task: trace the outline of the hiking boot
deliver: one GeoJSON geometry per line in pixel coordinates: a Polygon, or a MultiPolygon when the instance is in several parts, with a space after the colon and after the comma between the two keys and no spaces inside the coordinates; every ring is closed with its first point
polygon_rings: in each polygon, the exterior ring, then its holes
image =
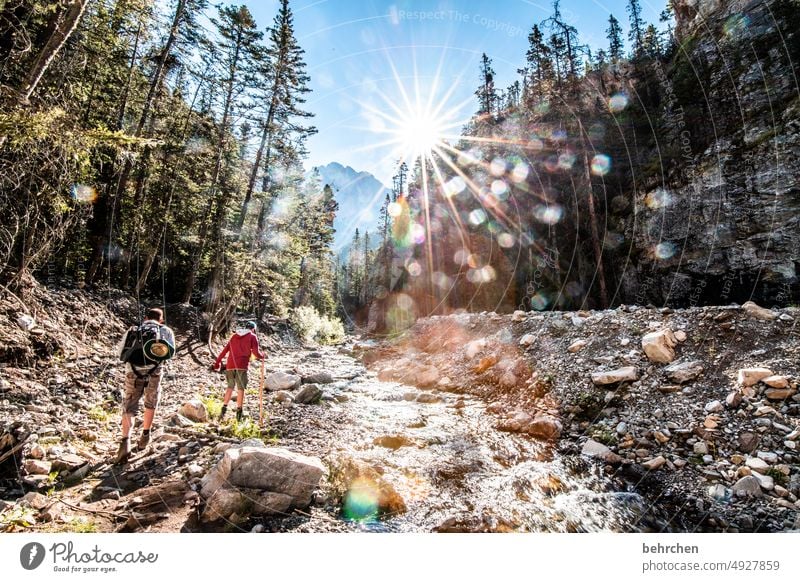
{"type": "Polygon", "coordinates": [[[142,433],[138,442],[138,450],[142,451],[147,447],[150,441],[150,432],[148,431],[142,433]]]}
{"type": "Polygon", "coordinates": [[[242,408],[238,408],[236,414],[236,420],[237,422],[241,422],[243,418],[243,410],[242,408]]]}
{"type": "Polygon", "coordinates": [[[224,418],[226,414],[227,410],[227,406],[225,405],[223,405],[221,409],[220,414],[218,418],[219,421],[222,421],[224,418]]]}
{"type": "Polygon", "coordinates": [[[114,464],[123,464],[127,461],[130,456],[130,440],[127,438],[121,441],[117,454],[114,460],[114,464]]]}

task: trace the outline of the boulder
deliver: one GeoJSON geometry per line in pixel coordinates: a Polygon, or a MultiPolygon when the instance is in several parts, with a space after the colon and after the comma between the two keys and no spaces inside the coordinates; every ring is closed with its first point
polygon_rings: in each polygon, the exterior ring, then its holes
{"type": "Polygon", "coordinates": [[[422,393],[416,396],[415,400],[420,403],[428,404],[441,402],[441,397],[437,394],[428,392],[426,393],[422,393]]]}
{"type": "Polygon", "coordinates": [[[378,437],[373,440],[373,444],[389,449],[396,450],[402,447],[412,445],[413,441],[402,435],[393,435],[391,436],[386,436],[378,437]]]}
{"type": "Polygon", "coordinates": [[[205,404],[199,399],[195,398],[183,404],[179,410],[179,414],[192,421],[198,423],[203,423],[209,420],[208,410],[205,404]]]}
{"type": "Polygon", "coordinates": [[[670,329],[663,329],[658,331],[647,334],[642,338],[642,348],[648,358],[651,362],[662,363],[671,363],[675,358],[675,352],[674,348],[678,341],[670,329]]]}
{"type": "Polygon", "coordinates": [[[666,367],[664,371],[668,378],[673,382],[680,384],[684,384],[698,378],[704,370],[702,362],[696,360],[692,361],[679,363],[674,363],[666,367]]]}
{"type": "Polygon", "coordinates": [[[649,471],[658,470],[666,463],[666,459],[660,455],[650,460],[642,463],[642,467],[649,471]]]}
{"type": "Polygon", "coordinates": [[[41,510],[48,506],[52,501],[46,496],[36,492],[30,492],[19,498],[19,504],[27,506],[37,510],[41,510]]]}
{"type": "Polygon", "coordinates": [[[29,459],[24,462],[23,467],[25,471],[28,475],[48,475],[52,469],[52,465],[50,462],[36,459],[29,459]]]}
{"type": "Polygon", "coordinates": [[[292,403],[294,400],[294,396],[290,392],[281,390],[283,391],[278,391],[274,394],[273,398],[276,402],[283,403],[292,403]]]}
{"type": "Polygon", "coordinates": [[[515,322],[520,322],[525,320],[527,316],[526,312],[520,310],[516,310],[512,315],[512,321],[515,322]]]}
{"type": "Polygon", "coordinates": [[[52,459],[52,469],[59,472],[66,471],[73,471],[81,467],[87,463],[86,459],[78,455],[70,453],[61,453],[52,459]]]}
{"type": "Polygon", "coordinates": [[[28,457],[39,460],[44,459],[46,455],[46,451],[42,446],[38,444],[34,444],[31,448],[28,454],[28,457]]]}
{"type": "Polygon", "coordinates": [[[603,461],[610,464],[620,464],[624,459],[612,451],[606,446],[589,438],[582,448],[581,454],[593,458],[603,461]]]}
{"type": "Polygon", "coordinates": [[[292,390],[296,388],[300,385],[302,380],[300,376],[295,375],[282,371],[278,371],[267,375],[264,380],[264,385],[267,390],[275,392],[283,390],[292,390]]]}
{"type": "Polygon", "coordinates": [[[527,432],[535,438],[543,440],[557,440],[561,435],[563,428],[561,422],[552,416],[544,415],[537,415],[528,425],[527,432]]]}
{"type": "Polygon", "coordinates": [[[796,390],[792,388],[786,388],[782,389],[778,388],[768,388],[765,392],[765,396],[769,399],[779,401],[785,400],[792,397],[796,394],[796,390]]]}
{"type": "Polygon", "coordinates": [[[759,480],[751,475],[740,478],[733,486],[732,489],[734,493],[744,496],[748,496],[759,497],[763,495],[759,480]]]}
{"type": "Polygon", "coordinates": [[[779,458],[777,453],[769,451],[759,451],[757,454],[757,458],[765,461],[770,464],[774,464],[778,463],[779,458]]]}
{"type": "Polygon", "coordinates": [[[789,378],[785,376],[774,375],[765,378],[761,380],[761,382],[772,388],[780,389],[784,389],[790,387],[789,378]]]}
{"type": "Polygon", "coordinates": [[[307,384],[302,386],[294,396],[294,402],[300,404],[312,404],[319,401],[322,395],[322,391],[317,384],[307,384]]]}
{"type": "Polygon", "coordinates": [[[774,375],[772,371],[766,368],[756,367],[758,368],[746,368],[738,370],[737,382],[743,386],[754,386],[763,379],[774,375]]]}
{"type": "Polygon", "coordinates": [[[302,384],[329,384],[333,382],[333,377],[331,373],[327,371],[319,371],[303,376],[302,379],[302,384]]]}
{"type": "Polygon", "coordinates": [[[742,305],[742,308],[750,318],[766,321],[771,321],[778,318],[779,314],[769,309],[762,307],[752,301],[748,301],[742,305]]]}
{"type": "Polygon", "coordinates": [[[570,353],[576,353],[580,351],[588,345],[588,341],[584,340],[577,340],[568,346],[567,351],[570,353]]]}
{"type": "Polygon", "coordinates": [[[710,413],[714,413],[723,412],[724,408],[723,404],[718,400],[714,400],[714,401],[707,403],[704,408],[705,412],[710,413]]]}
{"type": "Polygon", "coordinates": [[[521,337],[519,341],[519,345],[523,347],[528,347],[534,344],[536,340],[536,336],[532,334],[526,334],[521,337]]]}
{"type": "Polygon", "coordinates": [[[685,331],[681,330],[674,331],[674,335],[677,341],[682,343],[686,341],[687,337],[687,335],[685,331]]]}
{"type": "Polygon", "coordinates": [[[276,492],[290,496],[294,507],[306,507],[310,504],[313,494],[325,470],[320,459],[297,454],[281,448],[247,447],[227,449],[218,464],[203,479],[201,484],[203,497],[207,499],[216,491],[224,486],[276,492]]]}
{"type": "Polygon", "coordinates": [[[761,458],[755,457],[750,457],[745,460],[745,465],[753,471],[760,473],[766,473],[769,468],[769,464],[761,458]]]}
{"type": "Polygon", "coordinates": [[[758,481],[761,488],[766,491],[770,491],[774,490],[775,486],[773,477],[758,472],[754,472],[750,475],[758,481]]]}
{"type": "Polygon", "coordinates": [[[623,382],[632,382],[638,380],[639,376],[638,368],[631,366],[608,371],[603,371],[592,373],[591,378],[593,383],[597,385],[608,385],[623,382]]]}
{"type": "Polygon", "coordinates": [[[229,520],[232,515],[245,515],[249,514],[252,508],[253,504],[246,494],[234,488],[219,488],[207,499],[205,507],[201,516],[201,522],[211,522],[219,520],[229,520]]]}
{"type": "Polygon", "coordinates": [[[739,450],[745,453],[750,453],[755,451],[758,446],[760,439],[757,434],[750,432],[742,432],[738,437],[737,442],[739,450]]]}
{"type": "Polygon", "coordinates": [[[738,408],[741,403],[743,398],[741,394],[737,390],[729,393],[726,397],[726,405],[730,408],[738,408]]]}
{"type": "Polygon", "coordinates": [[[293,501],[292,496],[274,492],[258,492],[251,497],[253,504],[251,512],[254,515],[263,516],[284,514],[292,505],[293,501]]]}

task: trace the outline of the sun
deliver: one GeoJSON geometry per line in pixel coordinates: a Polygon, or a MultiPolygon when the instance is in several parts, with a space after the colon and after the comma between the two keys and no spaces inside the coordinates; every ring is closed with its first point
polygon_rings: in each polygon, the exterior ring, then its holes
{"type": "Polygon", "coordinates": [[[441,144],[445,136],[446,129],[441,120],[431,113],[423,111],[413,111],[406,115],[404,119],[399,120],[398,129],[398,140],[402,149],[413,157],[421,157],[428,156],[435,148],[441,144]]]}

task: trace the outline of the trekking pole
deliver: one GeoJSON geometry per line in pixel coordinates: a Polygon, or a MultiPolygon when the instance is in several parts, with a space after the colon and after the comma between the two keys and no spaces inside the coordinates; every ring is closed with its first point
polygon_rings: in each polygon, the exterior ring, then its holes
{"type": "Polygon", "coordinates": [[[263,426],[263,396],[265,380],[265,367],[264,360],[261,360],[260,373],[259,401],[259,427],[263,426]]]}

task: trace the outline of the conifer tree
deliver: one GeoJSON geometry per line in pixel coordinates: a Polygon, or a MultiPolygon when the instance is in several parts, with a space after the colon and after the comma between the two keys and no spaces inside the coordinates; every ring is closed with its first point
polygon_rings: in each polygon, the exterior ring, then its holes
{"type": "Polygon", "coordinates": [[[622,29],[618,20],[612,15],[609,16],[609,26],[606,31],[608,40],[609,42],[608,55],[612,63],[618,63],[624,56],[624,47],[622,39],[622,29]]]}

